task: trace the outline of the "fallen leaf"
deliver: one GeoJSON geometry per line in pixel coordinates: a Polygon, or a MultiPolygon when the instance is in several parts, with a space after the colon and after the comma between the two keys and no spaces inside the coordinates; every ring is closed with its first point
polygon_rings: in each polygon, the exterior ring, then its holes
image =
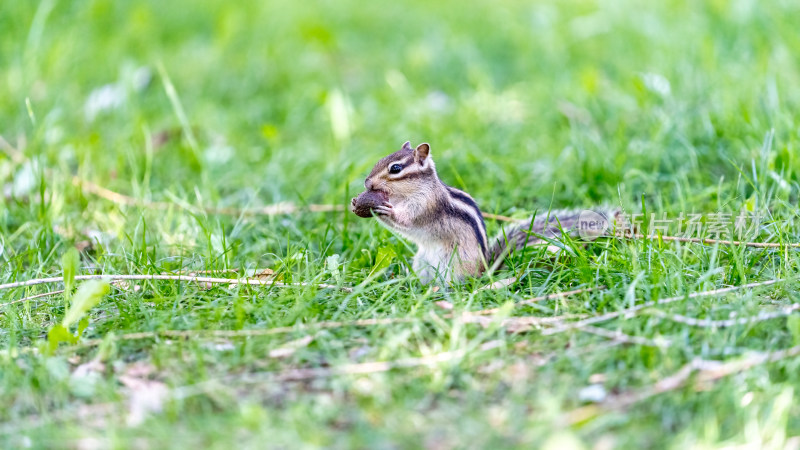
{"type": "Polygon", "coordinates": [[[128,398],[128,414],[126,420],[128,426],[140,426],[150,414],[162,412],[164,402],[168,397],[169,389],[163,382],[149,378],[156,373],[155,367],[145,362],[137,362],[126,367],[125,373],[117,378],[126,387],[124,391],[128,398]]]}
{"type": "Polygon", "coordinates": [[[90,241],[86,240],[82,240],[75,243],[75,248],[80,252],[84,252],[92,247],[92,243],[90,241]]]}
{"type": "Polygon", "coordinates": [[[441,301],[436,301],[434,304],[439,307],[445,310],[449,311],[454,309],[454,305],[450,302],[445,300],[439,300],[441,301]]]}
{"type": "Polygon", "coordinates": [[[253,278],[259,279],[273,277],[275,272],[271,269],[267,268],[257,271],[253,276],[253,278]]]}
{"type": "Polygon", "coordinates": [[[589,381],[591,384],[595,384],[604,383],[607,379],[606,375],[601,373],[596,373],[591,375],[590,374],[589,381]]]}
{"type": "Polygon", "coordinates": [[[147,416],[152,413],[160,413],[163,409],[163,403],[167,399],[169,391],[166,385],[160,381],[141,379],[123,376],[118,379],[127,387],[128,401],[128,415],[126,421],[128,426],[137,426],[143,423],[147,416]]]}

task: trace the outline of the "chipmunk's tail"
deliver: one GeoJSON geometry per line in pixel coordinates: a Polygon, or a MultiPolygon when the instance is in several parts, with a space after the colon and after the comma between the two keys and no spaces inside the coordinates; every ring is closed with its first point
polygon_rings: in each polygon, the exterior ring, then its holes
{"type": "Polygon", "coordinates": [[[588,210],[554,210],[544,213],[539,213],[527,220],[523,220],[504,230],[495,240],[489,249],[489,266],[495,269],[501,265],[506,256],[516,249],[520,249],[526,246],[548,244],[544,238],[557,240],[564,232],[572,236],[590,241],[602,236],[613,234],[615,227],[619,228],[622,223],[621,209],[601,208],[588,210]]]}

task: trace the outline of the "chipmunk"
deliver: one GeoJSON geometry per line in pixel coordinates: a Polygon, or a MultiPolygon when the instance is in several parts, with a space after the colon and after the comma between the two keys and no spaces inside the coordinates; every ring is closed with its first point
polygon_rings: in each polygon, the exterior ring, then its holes
{"type": "MultiPolygon", "coordinates": [[[[531,244],[544,242],[536,235],[551,238],[559,237],[563,230],[573,230],[581,217],[581,211],[555,211],[543,217],[521,221],[490,243],[481,211],[473,198],[467,193],[445,184],[439,177],[427,142],[413,148],[409,142],[405,142],[400,150],[380,159],[365,180],[366,191],[351,201],[351,210],[361,217],[375,216],[380,223],[416,244],[418,248],[411,266],[422,282],[442,281],[447,284],[460,281],[469,276],[478,276],[488,269],[498,267],[509,251],[531,244]]],[[[604,231],[608,225],[606,217],[588,210],[593,224],[604,231]]]]}

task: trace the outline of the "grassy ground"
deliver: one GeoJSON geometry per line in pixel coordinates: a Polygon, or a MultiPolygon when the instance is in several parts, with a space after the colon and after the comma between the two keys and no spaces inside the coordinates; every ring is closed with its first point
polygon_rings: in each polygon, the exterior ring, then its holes
{"type": "MultiPolygon", "coordinates": [[[[408,271],[412,248],[373,222],[342,212],[272,215],[216,214],[202,208],[255,208],[280,202],[344,205],[358,192],[372,164],[407,140],[430,142],[443,180],[471,193],[486,212],[522,217],[540,209],[615,204],[630,213],[703,214],[705,236],[713,213],[762,216],[741,238],[761,242],[798,242],[800,62],[800,9],[795,1],[676,1],[458,2],[284,2],[6,1],[0,7],[0,133],[4,139],[0,162],[0,284],[64,274],[167,274],[200,270],[221,278],[269,267],[285,282],[324,283],[353,288],[215,286],[169,281],[140,281],[115,285],[102,299],[83,290],[6,304],[63,287],[55,284],[0,290],[0,443],[10,446],[131,447],[247,446],[424,447],[432,448],[514,446],[658,448],[748,443],[773,447],[800,446],[800,359],[781,354],[762,364],[758,357],[800,344],[800,321],[793,315],[725,325],[664,318],[662,313],[716,320],[771,314],[800,301],[796,288],[800,257],[795,249],[604,239],[548,263],[538,250],[512,256],[508,267],[494,278],[518,278],[507,288],[474,292],[488,277],[446,293],[421,286],[408,271]],[[659,299],[774,279],[787,282],[662,304],[594,325],[623,339],[545,325],[524,326],[501,318],[600,315],[659,299]],[[85,316],[83,336],[50,352],[45,341],[82,300],[100,300],[85,316]],[[452,320],[435,302],[450,301],[456,312],[501,307],[482,324],[452,320]],[[605,285],[609,288],[519,307],[512,304],[536,295],[605,285]],[[129,335],[166,330],[240,330],[228,335],[129,335]],[[673,378],[688,362],[720,361],[722,369],[707,363],[687,379],[673,378]],[[103,199],[95,185],[137,200],[103,199]],[[376,325],[354,324],[362,319],[393,319],[376,325]],[[344,322],[324,329],[319,322],[344,322]]],[[[500,232],[502,222],[488,221],[490,233],[500,232]]]]}

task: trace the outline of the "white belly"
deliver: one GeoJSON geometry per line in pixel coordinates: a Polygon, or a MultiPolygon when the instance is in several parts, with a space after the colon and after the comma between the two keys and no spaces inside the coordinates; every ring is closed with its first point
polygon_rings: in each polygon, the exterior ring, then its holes
{"type": "Polygon", "coordinates": [[[422,282],[427,284],[433,281],[449,283],[451,280],[452,269],[451,264],[455,262],[452,250],[442,245],[429,245],[420,247],[414,258],[413,264],[413,268],[422,282]]]}

